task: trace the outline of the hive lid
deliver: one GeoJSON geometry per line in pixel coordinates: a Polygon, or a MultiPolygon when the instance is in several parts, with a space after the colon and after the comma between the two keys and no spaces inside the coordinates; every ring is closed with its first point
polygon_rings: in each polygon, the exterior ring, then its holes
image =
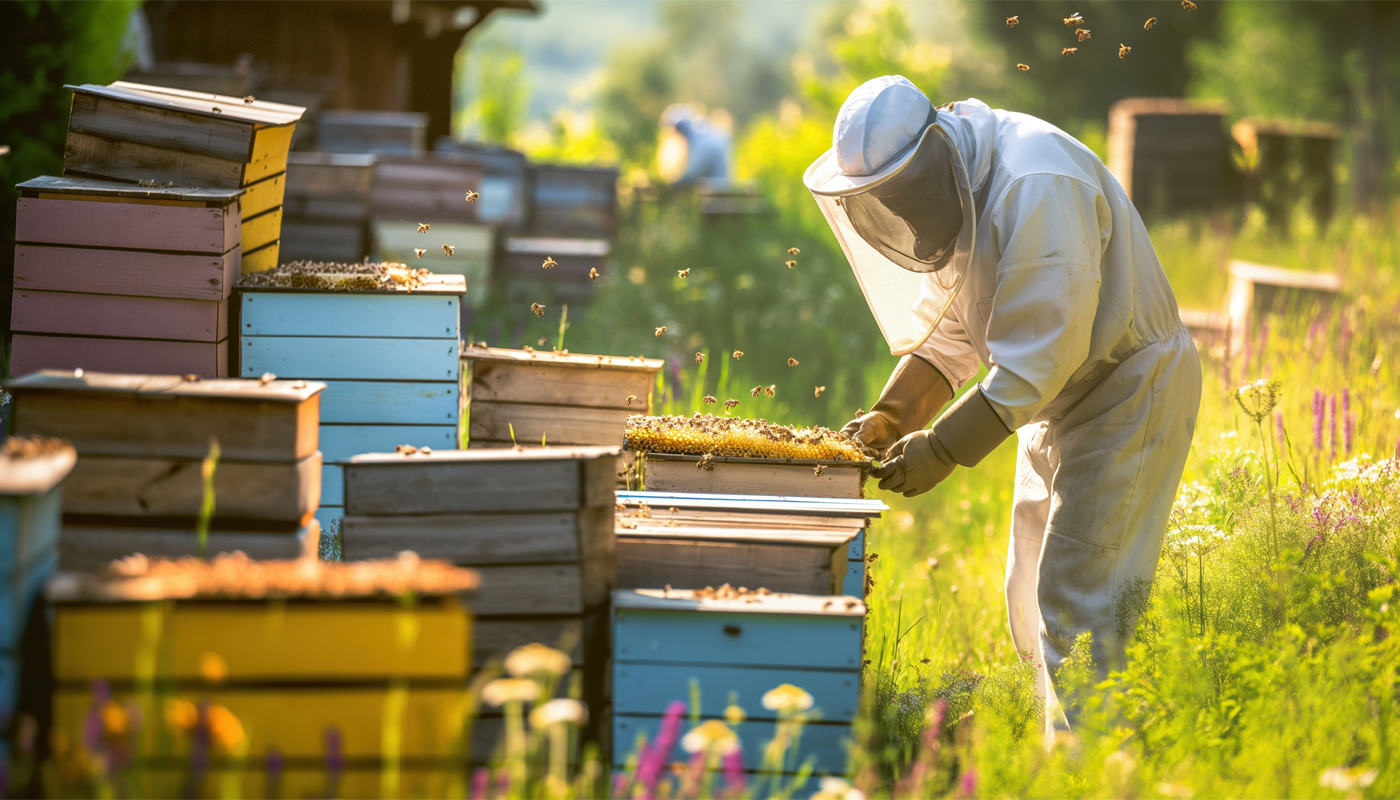
{"type": "Polygon", "coordinates": [[[69,442],[52,438],[11,436],[5,442],[0,454],[0,495],[28,495],[46,492],[64,479],[76,464],[76,452],[69,442]]]}
{"type": "Polygon", "coordinates": [[[446,596],[473,592],[479,587],[479,573],[438,560],[420,560],[416,554],[407,551],[395,559],[348,562],[325,562],[312,558],[282,561],[254,561],[242,553],[221,554],[208,561],[188,556],[177,560],[136,555],[113,562],[100,574],[60,573],[47,584],[46,593],[51,602],[109,602],[181,599],[238,600],[289,599],[352,599],[397,598],[409,594],[424,596],[446,596]]]}
{"type": "Polygon", "coordinates": [[[654,509],[669,507],[723,511],[738,511],[781,514],[876,518],[889,508],[880,500],[824,497],[805,497],[665,492],[617,491],[617,500],[620,504],[634,506],[645,503],[654,509]]]}
{"type": "Polygon", "coordinates": [[[247,191],[247,187],[225,188],[178,186],[142,186],[137,184],[95,179],[72,177],[42,176],[21,183],[16,186],[28,197],[42,192],[109,197],[161,200],[207,202],[226,204],[235,201],[247,191]]]}
{"type": "Polygon", "coordinates": [[[521,365],[534,365],[635,371],[656,373],[665,366],[664,360],[639,357],[595,355],[486,347],[472,345],[465,348],[462,353],[462,360],[521,365]]]}
{"type": "Polygon", "coordinates": [[[92,94],[114,100],[149,106],[163,107],[175,111],[254,125],[278,127],[296,123],[306,111],[304,107],[255,100],[246,104],[243,98],[191,91],[122,81],[106,86],[90,84],[64,86],[76,93],[92,94]]]}
{"type": "Polygon", "coordinates": [[[408,453],[372,453],[352,456],[346,463],[354,465],[373,464],[422,464],[460,462],[482,462],[583,460],[621,456],[621,448],[604,446],[551,446],[551,447],[516,450],[509,448],[490,448],[463,450],[436,450],[426,453],[419,451],[408,453]]]}
{"type": "Polygon", "coordinates": [[[723,599],[703,590],[638,589],[634,590],[614,590],[612,594],[613,606],[620,610],[688,611],[858,617],[865,616],[866,607],[860,599],[847,596],[832,596],[777,593],[764,593],[760,589],[732,599],[723,599]]]}
{"type": "Polygon", "coordinates": [[[29,390],[91,392],[152,396],[202,397],[256,400],[263,402],[282,402],[301,403],[327,388],[325,383],[302,380],[272,380],[266,383],[252,379],[189,379],[180,376],[123,374],[75,371],[45,370],[3,382],[4,386],[14,393],[29,390]]]}

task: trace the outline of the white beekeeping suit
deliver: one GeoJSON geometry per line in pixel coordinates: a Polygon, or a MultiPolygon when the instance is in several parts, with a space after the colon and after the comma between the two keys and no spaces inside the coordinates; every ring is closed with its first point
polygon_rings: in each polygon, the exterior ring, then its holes
{"type": "Polygon", "coordinates": [[[685,167],[683,173],[674,181],[677,186],[689,186],[704,182],[723,185],[730,178],[730,153],[732,142],[731,135],[694,109],[684,105],[678,104],[669,107],[663,115],[663,125],[670,127],[685,141],[685,167]]]}
{"type": "Polygon", "coordinates": [[[872,413],[851,422],[845,429],[887,456],[880,486],[912,496],[929,490],[959,466],[973,467],[1015,430],[1019,443],[1006,588],[1012,639],[1042,665],[1038,687],[1044,697],[1078,634],[1091,632],[1098,672],[1122,668],[1139,609],[1132,599],[1152,579],[1197,417],[1201,378],[1199,360],[1141,219],[1108,168],[1082,144],[1045,121],[966,100],[937,109],[907,80],[893,76],[870,81],[850,95],[837,120],[833,149],[813,163],[804,177],[840,241],[894,354],[904,356],[872,413]],[[982,365],[990,372],[926,430],[921,430],[982,365]]]}

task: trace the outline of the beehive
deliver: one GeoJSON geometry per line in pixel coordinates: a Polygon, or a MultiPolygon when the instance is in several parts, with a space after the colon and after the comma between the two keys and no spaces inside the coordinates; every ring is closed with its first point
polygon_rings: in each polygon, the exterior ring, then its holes
{"type": "Polygon", "coordinates": [[[654,740],[667,706],[676,701],[689,702],[691,679],[699,685],[701,720],[722,719],[731,696],[747,715],[736,731],[741,742],[744,767],[751,772],[760,768],[766,743],[774,738],[777,714],[762,703],[763,695],[783,684],[795,685],[810,695],[816,712],[803,728],[798,753],[787,761],[792,771],[811,756],[816,774],[845,774],[847,767],[847,749],[860,695],[861,652],[865,606],[855,597],[714,591],[618,590],[613,593],[613,764],[620,769],[641,735],[654,740]]]}
{"type": "Polygon", "coordinates": [[[344,565],[316,561],[261,562],[225,555],[211,562],[126,560],[100,576],[59,575],[47,590],[54,609],[53,670],[58,687],[53,704],[54,726],[71,745],[84,748],[87,720],[94,709],[139,714],[141,721],[125,739],[137,775],[150,782],[136,791],[148,795],[186,791],[199,708],[204,705],[211,743],[199,796],[215,793],[230,770],[243,770],[241,792],[248,796],[447,796],[453,771],[460,775],[463,728],[457,712],[469,681],[472,619],[464,600],[478,585],[473,572],[406,556],[394,560],[344,565]],[[97,705],[93,686],[100,681],[113,705],[97,705]],[[283,766],[274,786],[267,765],[274,754],[283,766]]]}
{"type": "Polygon", "coordinates": [[[1217,103],[1176,98],[1129,98],[1116,102],[1109,110],[1107,165],[1142,214],[1194,212],[1239,203],[1240,187],[1231,165],[1224,122],[1225,108],[1217,103]]]}
{"type": "Polygon", "coordinates": [[[602,274],[608,274],[611,244],[608,240],[524,235],[511,235],[504,238],[503,256],[497,278],[507,286],[512,299],[530,298],[550,302],[582,303],[590,298],[596,282],[591,276],[592,271],[602,274]],[[548,257],[558,263],[546,272],[541,266],[548,257]]]}
{"type": "Polygon", "coordinates": [[[374,160],[374,155],[293,152],[288,156],[287,185],[280,258],[284,262],[306,260],[335,262],[360,262],[368,251],[368,207],[374,160]]]}
{"type": "Polygon", "coordinates": [[[193,374],[208,378],[228,376],[229,297],[242,265],[240,201],[247,193],[245,189],[150,188],[102,180],[42,177],[19,184],[14,278],[12,375],[21,375],[41,369],[68,369],[193,374]]]}
{"type": "Polygon", "coordinates": [[[465,286],[460,276],[422,275],[380,265],[285,265],[263,276],[253,276],[239,285],[239,345],[241,374],[253,378],[269,372],[281,377],[324,381],[327,387],[322,400],[320,439],[324,460],[320,519],[324,528],[343,515],[344,496],[342,463],[355,454],[391,451],[398,445],[447,449],[459,447],[459,310],[465,286]]]}
{"type": "Polygon", "coordinates": [[[470,413],[469,448],[507,448],[515,444],[537,446],[543,441],[549,445],[623,446],[625,422],[630,414],[646,412],[650,407],[651,388],[665,363],[658,359],[542,352],[471,346],[462,355],[471,372],[469,401],[470,413]]]}
{"type": "Polygon", "coordinates": [[[320,151],[331,153],[360,154],[385,154],[404,155],[421,153],[425,146],[428,115],[419,113],[356,111],[323,111],[317,119],[317,144],[320,151]]]}
{"type": "MultiPolygon", "coordinates": [[[[865,534],[870,520],[880,517],[888,508],[882,501],[811,497],[789,497],[661,492],[619,491],[617,517],[620,530],[633,524],[639,532],[656,527],[672,530],[681,536],[689,529],[708,531],[719,529],[778,532],[814,531],[836,536],[848,542],[844,549],[845,571],[840,584],[840,594],[864,597],[866,566],[865,534]]],[[[715,585],[724,582],[741,584],[718,573],[708,584],[715,585]]]]}
{"type": "Polygon", "coordinates": [[[1227,300],[1227,313],[1231,340],[1228,344],[1233,352],[1243,352],[1248,338],[1269,314],[1290,315],[1307,315],[1330,307],[1336,303],[1343,289],[1343,280],[1339,274],[1287,269],[1235,260],[1228,262],[1229,278],[1227,300]]]}
{"type": "Polygon", "coordinates": [[[317,426],[321,384],[299,381],[191,380],[178,376],[57,372],[49,370],[11,381],[6,386],[15,397],[14,428],[17,434],[64,438],[72,443],[79,456],[64,493],[64,528],[59,540],[60,568],[94,570],[113,558],[140,551],[153,556],[197,553],[196,523],[203,503],[202,462],[216,438],[222,452],[214,476],[216,503],[207,547],[210,553],[239,549],[268,556],[295,557],[316,547],[316,529],[310,524],[321,494],[317,426]]]}
{"type": "Polygon", "coordinates": [[[617,584],[620,588],[701,588],[729,582],[736,586],[763,587],[775,592],[829,595],[842,592],[847,572],[848,553],[855,531],[813,528],[713,527],[684,526],[665,519],[669,515],[658,509],[649,519],[621,518],[616,528],[617,584]]]}
{"type": "Polygon", "coordinates": [[[5,582],[0,594],[0,709],[11,715],[21,712],[34,714],[37,698],[26,698],[21,709],[19,689],[22,653],[43,649],[42,631],[28,632],[27,623],[35,612],[34,603],[56,566],[61,512],[61,484],[77,460],[72,446],[59,440],[10,437],[0,452],[0,578],[5,582]]]}
{"type": "Polygon", "coordinates": [[[287,158],[295,126],[306,109],[277,103],[118,81],[110,86],[87,85],[66,87],[74,92],[64,163],[64,175],[183,186],[247,188],[240,208],[243,275],[277,265],[287,158]]]}

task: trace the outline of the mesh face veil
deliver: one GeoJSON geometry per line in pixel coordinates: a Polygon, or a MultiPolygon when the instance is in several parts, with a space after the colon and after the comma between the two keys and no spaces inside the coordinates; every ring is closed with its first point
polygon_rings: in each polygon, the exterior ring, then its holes
{"type": "Polygon", "coordinates": [[[936,123],[927,126],[907,157],[871,176],[842,176],[830,151],[811,165],[803,177],[845,253],[892,354],[905,355],[919,348],[947,313],[972,259],[976,227],[975,211],[966,169],[955,146],[942,128],[936,123]]]}

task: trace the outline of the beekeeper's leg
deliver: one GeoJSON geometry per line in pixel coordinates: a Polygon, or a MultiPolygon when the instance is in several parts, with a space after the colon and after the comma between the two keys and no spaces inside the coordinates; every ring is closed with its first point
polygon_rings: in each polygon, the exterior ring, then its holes
{"type": "Polygon", "coordinates": [[[1057,468],[1051,486],[1052,501],[1041,556],[1038,593],[1042,619],[1041,642],[1049,674],[1072,725],[1076,724],[1076,710],[1057,675],[1078,635],[1087,631],[1092,635],[1092,655],[1098,678],[1125,666],[1125,648],[1136,628],[1139,609],[1132,596],[1149,586],[1157,566],[1168,519],[1190,446],[1200,402],[1200,366],[1192,339],[1183,330],[1126,358],[1108,378],[1050,430],[1050,451],[1057,468]]]}
{"type": "Polygon", "coordinates": [[[1048,425],[1042,423],[1023,427],[1018,432],[1016,479],[1013,497],[1013,516],[1009,541],[1005,588],[1012,639],[1018,651],[1031,657],[1040,665],[1036,688],[1038,696],[1045,698],[1047,686],[1040,641],[1040,610],[1037,595],[1040,555],[1050,508],[1050,487],[1053,471],[1043,447],[1048,425]]]}

